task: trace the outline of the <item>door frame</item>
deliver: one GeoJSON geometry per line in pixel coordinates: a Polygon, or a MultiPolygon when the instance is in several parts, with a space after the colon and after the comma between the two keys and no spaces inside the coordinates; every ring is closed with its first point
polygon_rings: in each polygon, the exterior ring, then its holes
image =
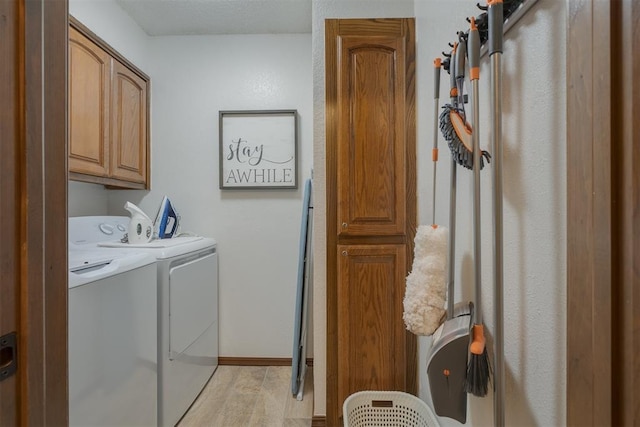
{"type": "Polygon", "coordinates": [[[1,335],[15,330],[17,336],[17,371],[15,376],[0,383],[0,396],[7,397],[8,404],[3,403],[1,422],[10,425],[68,425],[67,334],[67,171],[66,155],[67,133],[67,46],[68,0],[19,0],[2,4],[4,21],[1,25],[8,30],[3,42],[11,45],[6,67],[0,69],[1,77],[16,83],[12,96],[5,98],[0,109],[0,118],[10,131],[4,149],[15,158],[14,167],[1,172],[3,193],[11,195],[3,203],[3,217],[12,218],[13,230],[6,230],[9,236],[11,260],[15,268],[3,270],[0,305],[3,312],[11,314],[3,318],[1,335]]]}
{"type": "MultiPolygon", "coordinates": [[[[579,425],[585,416],[591,426],[601,419],[611,424],[611,416],[618,413],[628,426],[638,422],[639,395],[640,373],[631,369],[638,361],[640,341],[633,333],[633,320],[639,317],[638,273],[633,271],[633,265],[640,265],[637,215],[632,208],[639,203],[640,176],[630,168],[639,155],[633,144],[640,134],[640,81],[632,79],[640,73],[640,58],[628,52],[640,52],[640,34],[631,32],[632,24],[640,19],[640,7],[631,0],[599,1],[585,0],[580,2],[567,1],[567,187],[571,197],[567,206],[567,425],[579,425]],[[597,74],[611,63],[600,61],[609,49],[611,57],[623,47],[627,55],[616,55],[624,61],[612,89],[626,88],[622,102],[611,103],[611,81],[603,85],[590,73],[587,84],[580,73],[585,60],[597,74]],[[597,109],[603,120],[584,121],[603,99],[611,106],[610,114],[597,109]],[[610,350],[598,351],[603,330],[614,333],[610,350]],[[615,190],[610,198],[587,192],[595,185],[615,190]],[[574,161],[572,155],[586,156],[590,153],[603,154],[587,163],[574,161]],[[577,238],[586,233],[590,246],[586,258],[577,238]],[[590,123],[588,137],[580,139],[585,123],[590,123]],[[573,366],[572,360],[589,358],[589,363],[573,366]],[[613,377],[611,366],[614,361],[622,360],[613,377]],[[599,41],[588,51],[584,41],[599,41]],[[610,36],[601,40],[604,27],[610,36]],[[612,306],[620,309],[612,319],[612,306]],[[599,137],[602,131],[605,135],[604,147],[599,137]],[[580,345],[581,341],[589,344],[586,350],[580,345]],[[613,384],[611,394],[604,393],[613,384]],[[588,275],[580,276],[580,268],[588,275]],[[597,298],[603,291],[605,299],[597,298]],[[586,400],[596,404],[583,405],[586,400]]],[[[67,258],[66,75],[68,0],[21,0],[18,5],[23,12],[19,26],[22,67],[21,76],[32,84],[18,94],[21,101],[20,137],[15,146],[20,156],[17,166],[22,173],[14,188],[20,192],[15,200],[3,200],[6,208],[14,211],[20,226],[20,246],[15,250],[20,262],[18,314],[20,332],[24,333],[24,342],[20,340],[20,371],[16,389],[19,397],[18,424],[45,425],[66,425],[68,420],[67,369],[67,258]]],[[[7,175],[2,171],[2,186],[6,185],[7,175]]],[[[3,293],[10,281],[4,280],[3,293]]]]}
{"type": "Polygon", "coordinates": [[[567,326],[567,425],[640,425],[640,339],[640,277],[636,266],[640,265],[640,213],[634,208],[640,204],[640,172],[632,166],[640,160],[640,54],[640,32],[633,30],[640,20],[640,5],[634,0],[584,0],[567,2],[567,326]]]}

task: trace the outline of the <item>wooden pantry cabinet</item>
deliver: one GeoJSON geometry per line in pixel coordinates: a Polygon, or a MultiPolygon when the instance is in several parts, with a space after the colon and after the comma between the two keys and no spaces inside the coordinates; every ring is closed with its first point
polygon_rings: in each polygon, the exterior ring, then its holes
{"type": "Polygon", "coordinates": [[[144,189],[149,189],[150,156],[149,147],[149,77],[74,18],[70,16],[69,43],[69,145],[68,150],[69,178],[73,180],[103,184],[110,187],[144,189]]]}
{"type": "Polygon", "coordinates": [[[362,390],[400,390],[417,393],[416,337],[407,332],[402,317],[405,279],[411,267],[416,223],[415,34],[413,18],[402,19],[330,19],[325,21],[326,84],[327,270],[327,426],[339,425],[343,401],[352,393],[362,390]]]}

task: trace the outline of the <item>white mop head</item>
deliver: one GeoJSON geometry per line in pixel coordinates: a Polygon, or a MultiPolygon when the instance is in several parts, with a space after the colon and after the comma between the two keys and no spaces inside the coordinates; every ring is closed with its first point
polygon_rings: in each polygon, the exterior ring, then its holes
{"type": "Polygon", "coordinates": [[[417,335],[431,335],[439,326],[445,313],[445,307],[447,283],[447,276],[448,228],[440,226],[434,228],[430,225],[420,225],[415,236],[414,257],[412,270],[406,279],[406,287],[405,296],[403,301],[404,309],[403,319],[408,330],[417,335]]]}

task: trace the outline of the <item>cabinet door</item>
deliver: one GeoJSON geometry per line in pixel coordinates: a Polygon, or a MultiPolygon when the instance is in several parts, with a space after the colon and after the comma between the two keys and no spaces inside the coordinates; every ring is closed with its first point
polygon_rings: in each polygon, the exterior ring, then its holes
{"type": "Polygon", "coordinates": [[[109,124],[110,80],[111,58],[107,53],[86,37],[73,28],[69,28],[69,122],[69,171],[96,176],[104,176],[108,175],[109,152],[108,148],[110,131],[109,124]]]}
{"type": "Polygon", "coordinates": [[[113,96],[112,101],[111,174],[113,178],[134,182],[147,183],[147,83],[142,78],[115,59],[113,65],[113,96]]]}
{"type": "Polygon", "coordinates": [[[403,36],[388,37],[353,35],[341,36],[338,47],[340,62],[337,79],[338,127],[337,131],[338,213],[338,230],[341,235],[405,235],[405,189],[406,185],[405,168],[406,138],[405,115],[405,57],[403,36]]]}
{"type": "Polygon", "coordinates": [[[404,280],[406,268],[406,245],[338,245],[338,287],[337,291],[338,309],[338,402],[343,402],[351,393],[362,390],[404,390],[407,386],[407,373],[405,361],[405,328],[402,318],[403,310],[402,299],[404,292],[404,280]]]}

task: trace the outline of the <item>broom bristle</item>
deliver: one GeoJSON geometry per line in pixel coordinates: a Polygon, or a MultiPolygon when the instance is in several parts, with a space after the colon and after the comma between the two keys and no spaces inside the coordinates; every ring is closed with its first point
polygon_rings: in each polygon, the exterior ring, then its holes
{"type": "Polygon", "coordinates": [[[465,382],[465,391],[479,397],[484,397],[488,394],[491,370],[488,354],[486,349],[486,347],[482,353],[478,355],[471,353],[467,368],[467,372],[465,382]]]}

